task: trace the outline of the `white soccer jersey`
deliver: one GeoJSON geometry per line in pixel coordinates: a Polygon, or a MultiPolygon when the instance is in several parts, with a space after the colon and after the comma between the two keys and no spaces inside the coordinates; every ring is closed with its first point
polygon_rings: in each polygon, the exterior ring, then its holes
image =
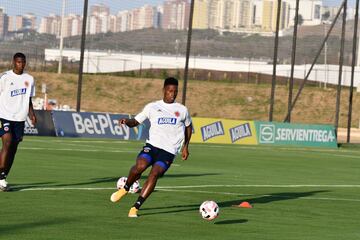
{"type": "Polygon", "coordinates": [[[149,132],[149,138],[146,142],[156,147],[164,150],[175,155],[180,151],[185,135],[184,136],[185,127],[190,126],[191,122],[191,118],[187,109],[184,105],[175,102],[170,104],[166,103],[162,100],[159,100],[146,105],[142,112],[139,113],[135,118],[140,124],[148,118],[151,124],[149,132]]]}
{"type": "Polygon", "coordinates": [[[0,78],[0,118],[12,121],[25,121],[27,117],[29,109],[29,98],[35,96],[34,80],[32,76],[26,73],[19,75],[15,74],[11,69],[3,74],[0,78]]]}

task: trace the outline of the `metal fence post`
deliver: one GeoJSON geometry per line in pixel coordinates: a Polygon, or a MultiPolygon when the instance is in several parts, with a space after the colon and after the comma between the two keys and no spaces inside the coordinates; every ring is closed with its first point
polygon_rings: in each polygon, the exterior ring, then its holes
{"type": "Polygon", "coordinates": [[[80,112],[81,103],[81,99],[82,81],[83,73],[84,53],[85,48],[86,32],[87,15],[88,7],[88,0],[84,0],[83,20],[82,31],[81,41],[80,58],[80,62],[78,78],[77,100],[76,112],[80,112]]]}
{"type": "Polygon", "coordinates": [[[277,11],[276,30],[274,44],[273,66],[272,84],[271,91],[270,101],[269,120],[270,122],[273,121],[273,116],[274,100],[275,96],[276,78],[277,59],[278,53],[279,35],[280,19],[281,7],[282,1],[280,0],[277,1],[278,6],[277,11]]]}
{"type": "Polygon", "coordinates": [[[351,142],[350,141],[351,130],[352,112],[353,99],[354,81],[354,74],[356,61],[357,43],[358,29],[357,31],[358,26],[358,22],[359,4],[359,0],[357,0],[356,3],[355,16],[354,25],[353,44],[352,59],[351,78],[351,82],[349,91],[349,103],[348,116],[347,135],[347,143],[351,142]]]}
{"type": "Polygon", "coordinates": [[[194,8],[194,4],[195,0],[191,0],[190,12],[189,21],[188,34],[187,43],[186,56],[186,60],[184,72],[184,83],[183,87],[182,104],[185,105],[186,99],[186,95],[188,76],[189,61],[191,46],[192,32],[193,20],[194,8]]]}
{"type": "Polygon", "coordinates": [[[342,78],[342,74],[344,58],[345,37],[346,25],[347,2],[347,0],[344,0],[343,15],[342,29],[341,38],[340,54],[339,63],[339,69],[338,84],[337,88],[336,105],[335,121],[334,126],[335,124],[336,137],[338,134],[339,117],[340,107],[341,95],[341,91],[342,85],[341,87],[342,78]]]}

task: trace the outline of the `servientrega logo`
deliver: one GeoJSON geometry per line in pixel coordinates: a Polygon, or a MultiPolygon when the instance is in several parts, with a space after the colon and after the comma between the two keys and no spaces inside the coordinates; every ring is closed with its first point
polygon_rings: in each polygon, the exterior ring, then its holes
{"type": "Polygon", "coordinates": [[[275,126],[272,124],[261,124],[260,127],[260,137],[259,142],[262,143],[274,143],[275,141],[275,126]]]}

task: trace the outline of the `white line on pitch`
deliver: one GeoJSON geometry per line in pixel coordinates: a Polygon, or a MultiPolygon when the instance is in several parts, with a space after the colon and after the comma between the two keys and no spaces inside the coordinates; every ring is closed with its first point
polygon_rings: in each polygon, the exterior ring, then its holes
{"type": "Polygon", "coordinates": [[[113,150],[95,149],[84,149],[66,148],[52,148],[34,147],[20,147],[21,150],[39,150],[56,151],[71,151],[88,152],[106,152],[123,153],[130,153],[137,152],[139,151],[131,150],[113,150]]]}
{"type": "MultiPolygon", "coordinates": [[[[334,188],[359,188],[360,186],[360,185],[190,185],[186,186],[158,186],[155,188],[159,190],[164,189],[178,189],[195,188],[216,187],[244,187],[265,188],[304,188],[308,187],[315,188],[313,187],[321,188],[319,187],[334,188]]],[[[115,188],[103,187],[49,187],[45,187],[43,188],[28,188],[20,190],[21,191],[34,191],[55,190],[104,190],[113,189],[115,188]]]]}
{"type": "Polygon", "coordinates": [[[77,143],[109,143],[122,144],[126,144],[131,143],[125,140],[119,139],[121,140],[111,140],[107,141],[101,140],[73,140],[67,139],[62,140],[58,139],[54,140],[50,139],[45,140],[39,139],[26,139],[26,142],[44,142],[49,143],[50,140],[51,142],[64,143],[70,142],[77,143]]]}
{"type": "MultiPolygon", "coordinates": [[[[266,195],[246,194],[242,193],[222,192],[205,191],[191,190],[187,190],[181,189],[183,190],[172,189],[170,189],[175,187],[168,187],[166,188],[162,187],[157,187],[156,189],[161,191],[174,192],[180,192],[197,193],[216,194],[227,195],[246,196],[267,197],[273,197],[284,198],[295,199],[316,200],[340,201],[345,201],[360,202],[360,199],[335,198],[323,197],[298,197],[282,195],[266,195]]],[[[49,187],[47,188],[35,188],[21,189],[18,191],[55,191],[76,190],[84,190],[88,191],[105,190],[116,190],[113,188],[87,188],[65,187],[49,187]]]]}
{"type": "Polygon", "coordinates": [[[74,190],[84,190],[89,191],[106,190],[116,190],[115,188],[105,187],[45,187],[41,188],[26,188],[18,190],[20,191],[57,191],[74,190]]]}
{"type": "Polygon", "coordinates": [[[156,188],[172,188],[176,189],[185,188],[192,188],[211,187],[256,187],[263,188],[261,187],[268,188],[293,188],[312,187],[310,188],[317,187],[338,188],[360,188],[360,185],[340,185],[338,184],[334,185],[318,184],[320,185],[310,184],[304,184],[282,185],[271,185],[247,184],[244,184],[240,185],[199,185],[179,186],[160,186],[156,188]]]}

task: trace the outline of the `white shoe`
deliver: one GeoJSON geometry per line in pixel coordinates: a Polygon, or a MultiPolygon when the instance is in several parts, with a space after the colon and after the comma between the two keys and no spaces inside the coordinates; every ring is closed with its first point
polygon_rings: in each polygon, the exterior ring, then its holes
{"type": "Polygon", "coordinates": [[[3,180],[0,180],[0,191],[7,191],[8,189],[8,183],[5,179],[1,179],[3,180]]]}

